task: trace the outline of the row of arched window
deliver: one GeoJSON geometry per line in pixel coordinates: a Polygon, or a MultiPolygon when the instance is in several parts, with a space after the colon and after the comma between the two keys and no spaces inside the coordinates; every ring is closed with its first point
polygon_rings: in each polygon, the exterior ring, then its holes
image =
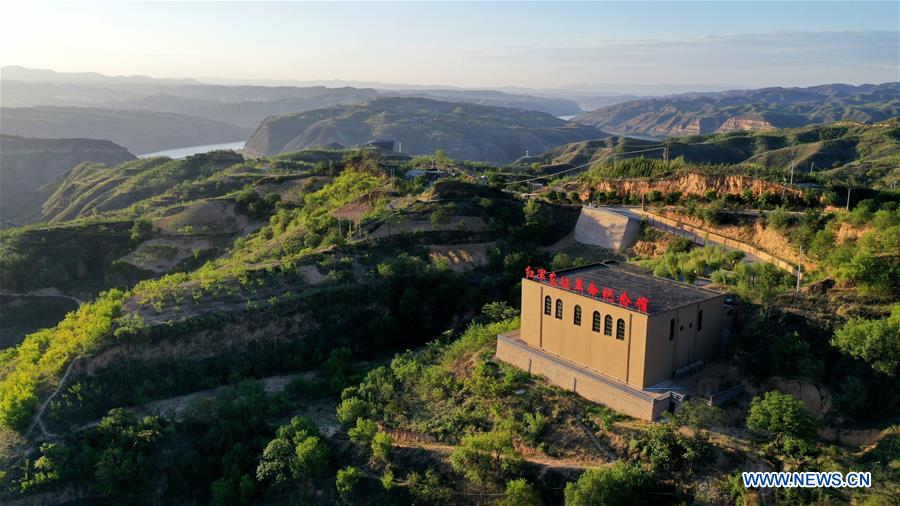
{"type": "MultiPolygon", "coordinates": [[[[603,318],[599,311],[594,311],[592,317],[592,332],[601,333],[601,326],[604,335],[609,336],[613,336],[613,317],[608,314],[603,318]]],[[[621,318],[617,318],[615,324],[615,336],[617,340],[625,340],[625,321],[621,318]]],[[[580,305],[575,305],[573,313],[573,324],[580,327],[582,323],[582,309],[580,305]]],[[[544,314],[549,316],[553,313],[554,307],[552,298],[549,295],[544,298],[544,314]]],[[[555,319],[563,319],[563,302],[560,298],[555,300],[555,319]]]]}

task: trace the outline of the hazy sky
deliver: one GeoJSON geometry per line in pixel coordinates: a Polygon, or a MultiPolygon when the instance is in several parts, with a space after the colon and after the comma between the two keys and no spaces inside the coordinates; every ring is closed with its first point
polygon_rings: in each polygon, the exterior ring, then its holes
{"type": "Polygon", "coordinates": [[[110,74],[142,74],[158,77],[220,77],[236,79],[332,79],[468,86],[506,86],[551,87],[592,83],[772,85],[804,85],[832,82],[864,83],[900,80],[900,10],[898,2],[716,2],[449,3],[423,2],[240,3],[112,2],[3,3],[0,7],[0,64],[69,71],[92,71],[110,74]]]}

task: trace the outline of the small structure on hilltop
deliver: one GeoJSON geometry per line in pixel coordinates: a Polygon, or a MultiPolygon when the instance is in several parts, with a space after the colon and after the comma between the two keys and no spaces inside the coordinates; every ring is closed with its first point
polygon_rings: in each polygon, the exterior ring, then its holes
{"type": "Polygon", "coordinates": [[[636,242],[640,229],[640,222],[634,218],[608,210],[589,206],[583,206],[574,230],[574,238],[578,243],[593,245],[615,250],[630,247],[636,242]]]}
{"type": "Polygon", "coordinates": [[[367,142],[365,146],[375,147],[384,151],[391,152],[394,150],[394,146],[395,142],[393,139],[383,138],[379,138],[377,139],[373,139],[367,142]]]}
{"type": "Polygon", "coordinates": [[[497,358],[529,372],[547,377],[550,382],[633,417],[654,420],[689,395],[696,395],[715,403],[719,382],[712,380],[698,381],[704,365],[719,355],[722,340],[734,317],[734,310],[726,301],[726,295],[715,291],[648,275],[628,266],[595,264],[587,266],[553,272],[528,268],[522,282],[521,329],[498,336],[497,358]]]}

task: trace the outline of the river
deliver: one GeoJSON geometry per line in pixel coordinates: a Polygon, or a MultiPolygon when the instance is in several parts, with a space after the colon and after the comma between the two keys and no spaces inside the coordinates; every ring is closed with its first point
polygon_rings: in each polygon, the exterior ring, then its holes
{"type": "Polygon", "coordinates": [[[234,142],[194,146],[179,148],[149,153],[139,155],[139,158],[162,157],[167,157],[175,159],[183,158],[195,154],[218,150],[239,150],[244,149],[245,141],[236,141],[234,142]]]}

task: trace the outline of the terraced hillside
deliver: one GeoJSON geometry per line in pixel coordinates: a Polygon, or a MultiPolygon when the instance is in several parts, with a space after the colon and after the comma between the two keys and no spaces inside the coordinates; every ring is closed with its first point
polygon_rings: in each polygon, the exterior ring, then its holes
{"type": "MultiPolygon", "coordinates": [[[[897,436],[889,429],[863,432],[847,416],[883,428],[896,411],[896,379],[879,372],[891,363],[856,357],[829,343],[833,329],[854,317],[881,318],[893,303],[896,266],[890,254],[900,217],[890,197],[859,203],[859,211],[828,218],[819,199],[797,201],[809,211],[802,218],[783,211],[770,227],[798,235],[823,268],[811,275],[838,279],[831,292],[812,283],[794,295],[792,278],[769,265],[744,265],[737,254],[691,246],[644,229],[639,250],[654,252],[642,262],[659,275],[690,281],[688,276],[706,276],[743,300],[733,363],[754,393],[776,378],[784,391],[835,393],[835,406],[816,411],[817,423],[839,435],[825,442],[806,432],[796,448],[746,428],[751,393],[727,409],[655,424],[632,421],[494,360],[494,334],[515,327],[522,272],[528,264],[559,269],[624,255],[572,243],[570,234],[580,211],[567,191],[557,204],[546,194],[528,200],[501,189],[534,169],[521,166],[499,168],[438,157],[415,158],[374,150],[316,149],[250,159],[226,151],[180,160],[146,160],[113,167],[82,166],[52,208],[76,218],[7,231],[0,235],[0,271],[28,290],[55,277],[78,285],[88,301],[53,327],[32,333],[0,355],[0,501],[196,504],[330,504],[348,502],[447,504],[492,501],[522,493],[556,504],[596,480],[628,488],[629,497],[722,503],[732,499],[734,473],[743,468],[774,470],[795,462],[874,469],[878,484],[863,497],[890,496],[894,469],[880,460],[897,436]],[[836,446],[847,432],[870,448],[836,446]],[[58,250],[78,259],[53,271],[58,250]],[[409,173],[432,162],[440,174],[409,173]],[[853,293],[866,305],[844,302],[853,293]]],[[[718,216],[708,193],[683,202],[718,216]]],[[[753,200],[772,207],[773,192],[761,191],[753,200]]],[[[836,491],[829,498],[848,499],[850,492],[836,491]]],[[[722,194],[721,202],[743,202],[722,194]]]]}
{"type": "Polygon", "coordinates": [[[245,149],[248,153],[265,156],[335,143],[345,146],[364,144],[374,138],[391,138],[402,143],[402,152],[412,154],[429,154],[440,148],[453,158],[505,163],[515,160],[528,152],[539,153],[569,142],[606,137],[604,133],[594,128],[568,123],[548,114],[525,110],[439,101],[417,98],[380,98],[361,106],[344,106],[321,109],[297,114],[272,117],[262,122],[247,143],[245,149]]]}

